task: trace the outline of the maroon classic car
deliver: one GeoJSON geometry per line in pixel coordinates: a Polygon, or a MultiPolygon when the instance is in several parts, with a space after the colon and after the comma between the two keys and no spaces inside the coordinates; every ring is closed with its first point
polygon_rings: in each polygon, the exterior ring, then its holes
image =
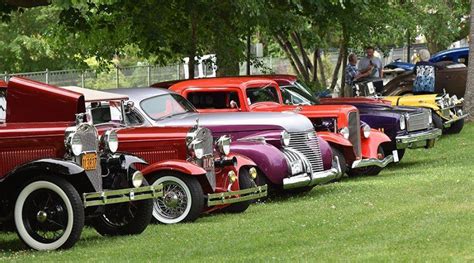
{"type": "Polygon", "coordinates": [[[267,185],[256,186],[257,171],[255,163],[243,155],[237,154],[230,151],[230,137],[223,133],[214,143],[212,131],[195,123],[179,127],[166,126],[162,127],[131,127],[125,118],[126,105],[122,104],[123,99],[128,101],[128,97],[124,95],[75,87],[63,87],[63,89],[84,95],[87,114],[91,117],[90,121],[101,133],[111,128],[116,129],[120,144],[119,150],[135,154],[145,159],[150,164],[145,167],[140,166],[145,177],[150,184],[157,185],[163,184],[163,197],[155,200],[153,210],[154,219],[161,223],[170,224],[195,220],[203,212],[208,213],[217,210],[236,213],[245,211],[253,200],[267,196],[267,185]]]}
{"type": "Polygon", "coordinates": [[[92,126],[83,122],[85,109],[83,95],[17,78],[12,78],[8,84],[0,82],[0,226],[15,228],[21,240],[28,246],[37,250],[50,250],[72,247],[80,237],[86,219],[90,219],[92,226],[102,235],[125,235],[141,233],[150,222],[153,205],[152,199],[162,195],[161,186],[149,186],[141,173],[134,165],[145,164],[145,161],[135,156],[117,152],[119,145],[116,132],[110,129],[105,131],[106,136],[99,138],[97,130],[92,126]],[[56,105],[55,101],[62,102],[56,105]]]}

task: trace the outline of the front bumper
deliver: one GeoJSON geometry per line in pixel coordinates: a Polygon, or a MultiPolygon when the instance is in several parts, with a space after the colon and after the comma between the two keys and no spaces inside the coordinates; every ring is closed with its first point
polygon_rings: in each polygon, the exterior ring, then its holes
{"type": "Polygon", "coordinates": [[[246,201],[261,198],[267,196],[267,185],[262,185],[264,186],[259,186],[236,191],[223,192],[219,193],[208,194],[208,199],[207,206],[214,206],[218,205],[229,204],[246,201]]]}
{"type": "Polygon", "coordinates": [[[323,184],[342,176],[342,172],[339,160],[336,156],[333,161],[333,165],[331,169],[325,171],[317,172],[310,175],[306,173],[299,175],[293,176],[288,178],[284,178],[283,183],[283,189],[291,189],[303,187],[308,186],[313,186],[319,184],[323,184]]]}
{"type": "Polygon", "coordinates": [[[426,147],[424,148],[431,148],[434,144],[434,140],[438,139],[442,134],[442,130],[440,129],[434,128],[427,131],[411,133],[407,135],[397,136],[396,139],[396,148],[399,149],[411,148],[410,149],[426,147]]]}
{"type": "Polygon", "coordinates": [[[443,127],[447,128],[451,126],[451,124],[455,122],[465,118],[468,117],[469,114],[464,114],[460,116],[456,116],[456,117],[444,122],[443,123],[443,127]]]}
{"type": "Polygon", "coordinates": [[[357,168],[361,168],[371,166],[377,166],[383,168],[387,166],[387,165],[391,163],[395,160],[393,155],[390,155],[381,160],[376,158],[362,159],[354,161],[351,168],[353,169],[357,168]]]}
{"type": "Polygon", "coordinates": [[[84,193],[83,196],[83,202],[84,208],[95,206],[107,205],[112,204],[149,199],[157,198],[163,196],[163,187],[161,184],[157,186],[145,186],[137,188],[133,188],[112,190],[100,191],[102,192],[84,193]]]}

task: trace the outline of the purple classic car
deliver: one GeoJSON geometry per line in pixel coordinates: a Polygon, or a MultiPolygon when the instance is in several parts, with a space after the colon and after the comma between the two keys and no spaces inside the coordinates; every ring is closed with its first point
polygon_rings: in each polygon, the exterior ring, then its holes
{"type": "Polygon", "coordinates": [[[197,123],[211,130],[214,137],[218,138],[229,133],[232,139],[231,148],[232,152],[244,155],[252,159],[260,169],[257,180],[258,185],[267,183],[273,190],[282,189],[300,192],[309,190],[314,186],[342,177],[341,169],[338,158],[334,156],[328,143],[315,135],[314,129],[310,121],[306,117],[292,112],[278,113],[249,113],[245,112],[200,114],[184,97],[166,89],[152,88],[132,88],[128,89],[117,89],[107,90],[110,92],[127,95],[131,100],[127,103],[127,120],[130,125],[165,126],[188,126],[197,123]]]}
{"type": "Polygon", "coordinates": [[[367,124],[371,127],[383,131],[391,140],[391,142],[384,144],[384,151],[389,152],[397,149],[398,157],[398,161],[402,159],[407,148],[411,149],[424,147],[429,148],[433,147],[436,139],[440,137],[442,133],[441,129],[434,128],[433,125],[431,110],[423,108],[392,106],[376,101],[379,99],[365,98],[321,98],[318,102],[305,88],[296,82],[281,83],[282,93],[286,102],[296,104],[331,104],[333,105],[344,104],[353,105],[359,109],[361,121],[367,124]]]}

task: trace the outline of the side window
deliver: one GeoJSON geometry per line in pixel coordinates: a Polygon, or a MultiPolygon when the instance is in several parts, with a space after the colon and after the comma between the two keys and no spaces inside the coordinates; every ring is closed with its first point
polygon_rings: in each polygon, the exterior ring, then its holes
{"type": "Polygon", "coordinates": [[[467,67],[468,65],[468,55],[462,55],[464,56],[460,56],[458,59],[458,62],[466,65],[467,67]]]}
{"type": "Polygon", "coordinates": [[[239,98],[237,92],[217,91],[215,92],[192,92],[188,94],[187,99],[198,109],[230,109],[240,107],[240,103],[239,98]]]}
{"type": "Polygon", "coordinates": [[[126,114],[126,118],[127,124],[131,125],[132,126],[139,126],[144,124],[144,119],[136,110],[132,110],[126,114]]]}
{"type": "Polygon", "coordinates": [[[0,123],[6,122],[6,106],[7,108],[6,101],[6,91],[0,89],[0,123]]]}

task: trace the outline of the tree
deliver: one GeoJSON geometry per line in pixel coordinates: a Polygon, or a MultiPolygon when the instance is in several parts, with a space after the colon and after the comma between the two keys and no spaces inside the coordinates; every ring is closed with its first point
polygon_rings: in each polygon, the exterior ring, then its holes
{"type": "Polygon", "coordinates": [[[474,3],[470,8],[470,26],[469,41],[470,39],[469,46],[469,53],[468,72],[466,88],[464,107],[464,111],[470,114],[468,118],[470,120],[474,120],[474,3]]]}

